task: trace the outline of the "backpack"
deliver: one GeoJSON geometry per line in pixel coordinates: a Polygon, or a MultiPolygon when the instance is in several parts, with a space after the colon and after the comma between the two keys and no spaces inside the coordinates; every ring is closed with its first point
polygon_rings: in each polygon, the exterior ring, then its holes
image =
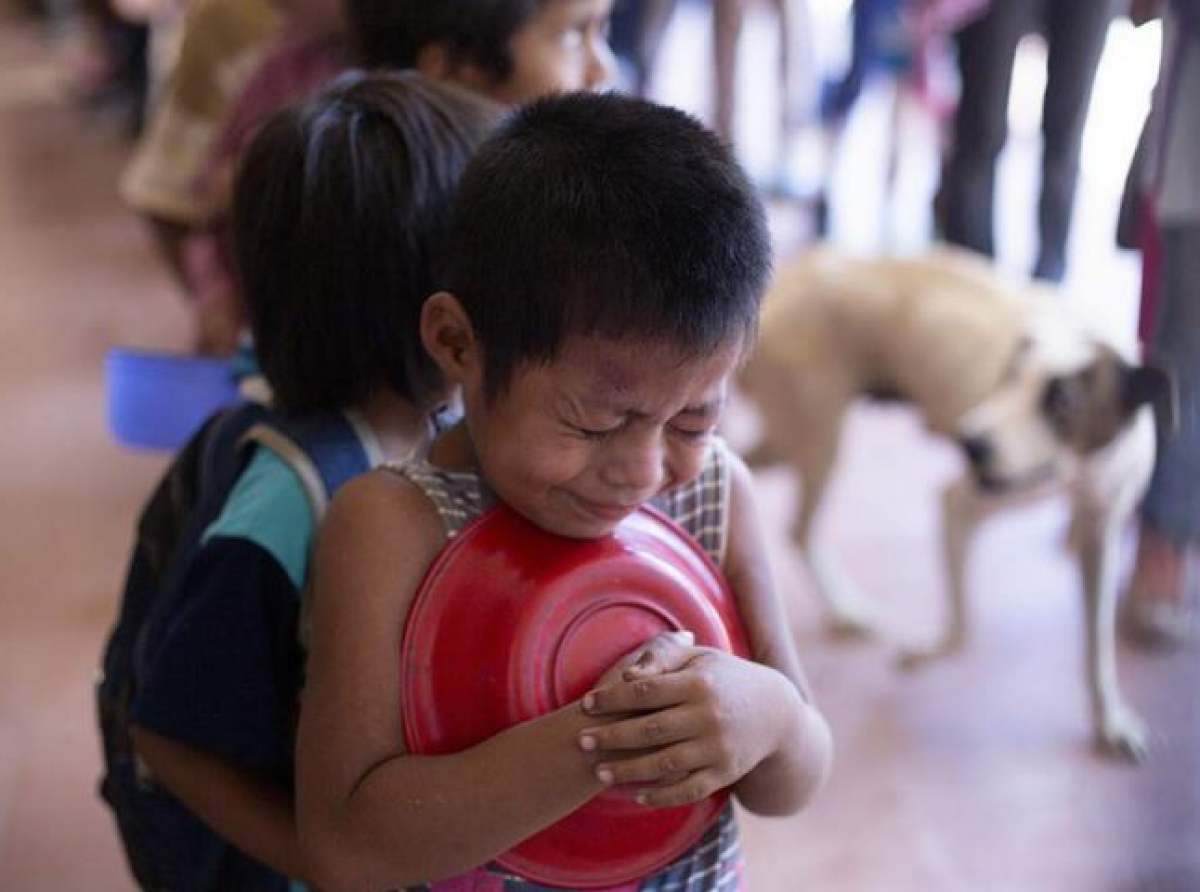
{"type": "MultiPolygon", "coordinates": [[[[343,482],[371,468],[372,461],[350,422],[340,413],[284,419],[260,403],[245,402],[217,412],[192,436],[170,464],[140,514],[117,619],[107,640],[95,693],[105,763],[99,792],[113,812],[132,873],[143,890],[166,890],[171,886],[158,865],[162,839],[155,841],[155,813],[152,801],[153,781],[134,751],[130,734],[131,707],[157,635],[181,605],[183,582],[206,529],[216,520],[252,455],[251,442],[264,443],[280,455],[300,476],[312,505],[314,522],[320,519],[329,498],[343,482]]],[[[178,849],[184,859],[189,850],[186,840],[178,849]]],[[[209,832],[197,823],[197,833],[209,832]]]]}

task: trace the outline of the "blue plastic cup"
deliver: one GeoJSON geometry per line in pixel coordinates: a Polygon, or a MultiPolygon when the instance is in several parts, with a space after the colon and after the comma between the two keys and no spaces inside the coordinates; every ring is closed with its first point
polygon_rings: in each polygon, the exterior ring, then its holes
{"type": "Polygon", "coordinates": [[[174,452],[183,446],[191,435],[213,412],[239,400],[239,390],[232,359],[193,356],[175,353],[114,347],[106,354],[105,365],[109,426],[118,442],[132,449],[174,452]]]}

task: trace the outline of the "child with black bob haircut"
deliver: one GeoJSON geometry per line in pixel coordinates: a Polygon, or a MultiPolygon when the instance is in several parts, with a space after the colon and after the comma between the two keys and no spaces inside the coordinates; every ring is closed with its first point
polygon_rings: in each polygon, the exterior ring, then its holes
{"type": "MultiPolygon", "coordinates": [[[[234,186],[233,226],[236,254],[262,370],[273,393],[273,410],[293,427],[344,432],[336,447],[365,457],[360,467],[409,455],[429,441],[432,414],[447,396],[447,382],[419,344],[420,305],[441,281],[452,191],[469,156],[490,127],[493,108],[471,95],[416,75],[357,74],[343,75],[325,91],[270,118],[247,152],[234,186]]],[[[271,439],[251,439],[242,472],[187,565],[178,608],[153,641],[132,707],[134,744],[148,771],[163,888],[175,890],[288,890],[289,878],[304,879],[292,804],[294,731],[302,678],[301,603],[317,516],[297,463],[271,439]]]]}
{"type": "Polygon", "coordinates": [[[414,74],[365,76],[360,72],[343,76],[332,89],[277,116],[255,140],[240,170],[232,224],[235,258],[248,309],[258,362],[271,387],[275,406],[285,413],[335,411],[383,397],[401,402],[421,414],[445,397],[442,376],[417,339],[422,301],[433,291],[446,256],[450,189],[483,131],[484,102],[414,74]]]}
{"type": "MultiPolygon", "coordinates": [[[[829,730],[806,690],[783,607],[770,579],[749,473],[715,433],[734,369],[752,343],[771,258],[763,211],[747,179],[715,136],[681,111],[619,95],[579,93],[539,100],[514,115],[471,161],[456,199],[449,288],[425,302],[422,341],[446,377],[462,389],[465,420],[439,436],[426,459],[387,466],[357,479],[335,497],[314,558],[313,638],[297,745],[297,814],[301,843],[318,883],[331,888],[542,889],[506,872],[492,860],[614,785],[624,785],[651,809],[694,803],[727,786],[745,808],[769,815],[802,809],[823,782],[832,756],[829,730]],[[656,636],[612,667],[584,697],[453,754],[415,757],[404,750],[397,648],[415,591],[449,537],[498,501],[549,533],[583,540],[606,536],[643,504],[657,505],[699,541],[720,567],[732,589],[752,653],[748,660],[668,634],[656,636]]],[[[739,889],[740,857],[732,805],[695,846],[655,875],[621,889],[739,889]]]]}
{"type": "Polygon", "coordinates": [[[611,79],[615,65],[607,40],[608,23],[614,0],[345,0],[356,63],[368,68],[413,68],[435,79],[450,81],[505,105],[517,104],[557,92],[598,89],[611,79]]]}

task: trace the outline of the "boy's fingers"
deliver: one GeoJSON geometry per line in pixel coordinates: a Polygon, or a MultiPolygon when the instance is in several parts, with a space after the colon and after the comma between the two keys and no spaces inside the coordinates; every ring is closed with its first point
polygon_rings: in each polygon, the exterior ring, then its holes
{"type": "Polygon", "coordinates": [[[715,772],[707,769],[691,773],[678,782],[644,788],[635,793],[635,800],[642,804],[653,807],[675,807],[698,802],[717,792],[722,786],[715,772]]]}
{"type": "Polygon", "coordinates": [[[694,634],[683,630],[658,633],[619,659],[604,674],[597,684],[597,688],[645,676],[677,671],[685,667],[698,652],[694,645],[694,634]]]}
{"type": "Polygon", "coordinates": [[[592,690],[584,696],[582,706],[586,713],[596,715],[606,715],[657,710],[684,702],[687,689],[687,679],[677,674],[660,674],[643,675],[592,690]]]}
{"type": "Polygon", "coordinates": [[[599,752],[623,752],[658,748],[695,737],[695,731],[686,711],[668,709],[626,719],[607,725],[590,728],[580,733],[579,741],[582,750],[599,752]]]}
{"type": "Polygon", "coordinates": [[[700,746],[693,743],[682,743],[630,758],[603,761],[597,765],[595,770],[598,778],[607,785],[660,785],[680,782],[697,769],[706,765],[700,746]]]}
{"type": "Polygon", "coordinates": [[[644,645],[634,662],[623,671],[622,676],[625,680],[632,680],[643,675],[676,671],[682,668],[693,657],[694,634],[686,630],[677,630],[658,634],[644,645]]]}

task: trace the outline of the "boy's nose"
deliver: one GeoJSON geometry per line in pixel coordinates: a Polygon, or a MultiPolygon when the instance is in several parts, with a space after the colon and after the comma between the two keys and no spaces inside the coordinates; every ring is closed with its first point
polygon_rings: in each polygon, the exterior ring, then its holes
{"type": "Polygon", "coordinates": [[[641,501],[654,495],[661,489],[665,474],[663,446],[658,437],[644,437],[633,443],[625,444],[610,456],[604,467],[603,482],[622,493],[621,498],[623,502],[641,501]]]}

